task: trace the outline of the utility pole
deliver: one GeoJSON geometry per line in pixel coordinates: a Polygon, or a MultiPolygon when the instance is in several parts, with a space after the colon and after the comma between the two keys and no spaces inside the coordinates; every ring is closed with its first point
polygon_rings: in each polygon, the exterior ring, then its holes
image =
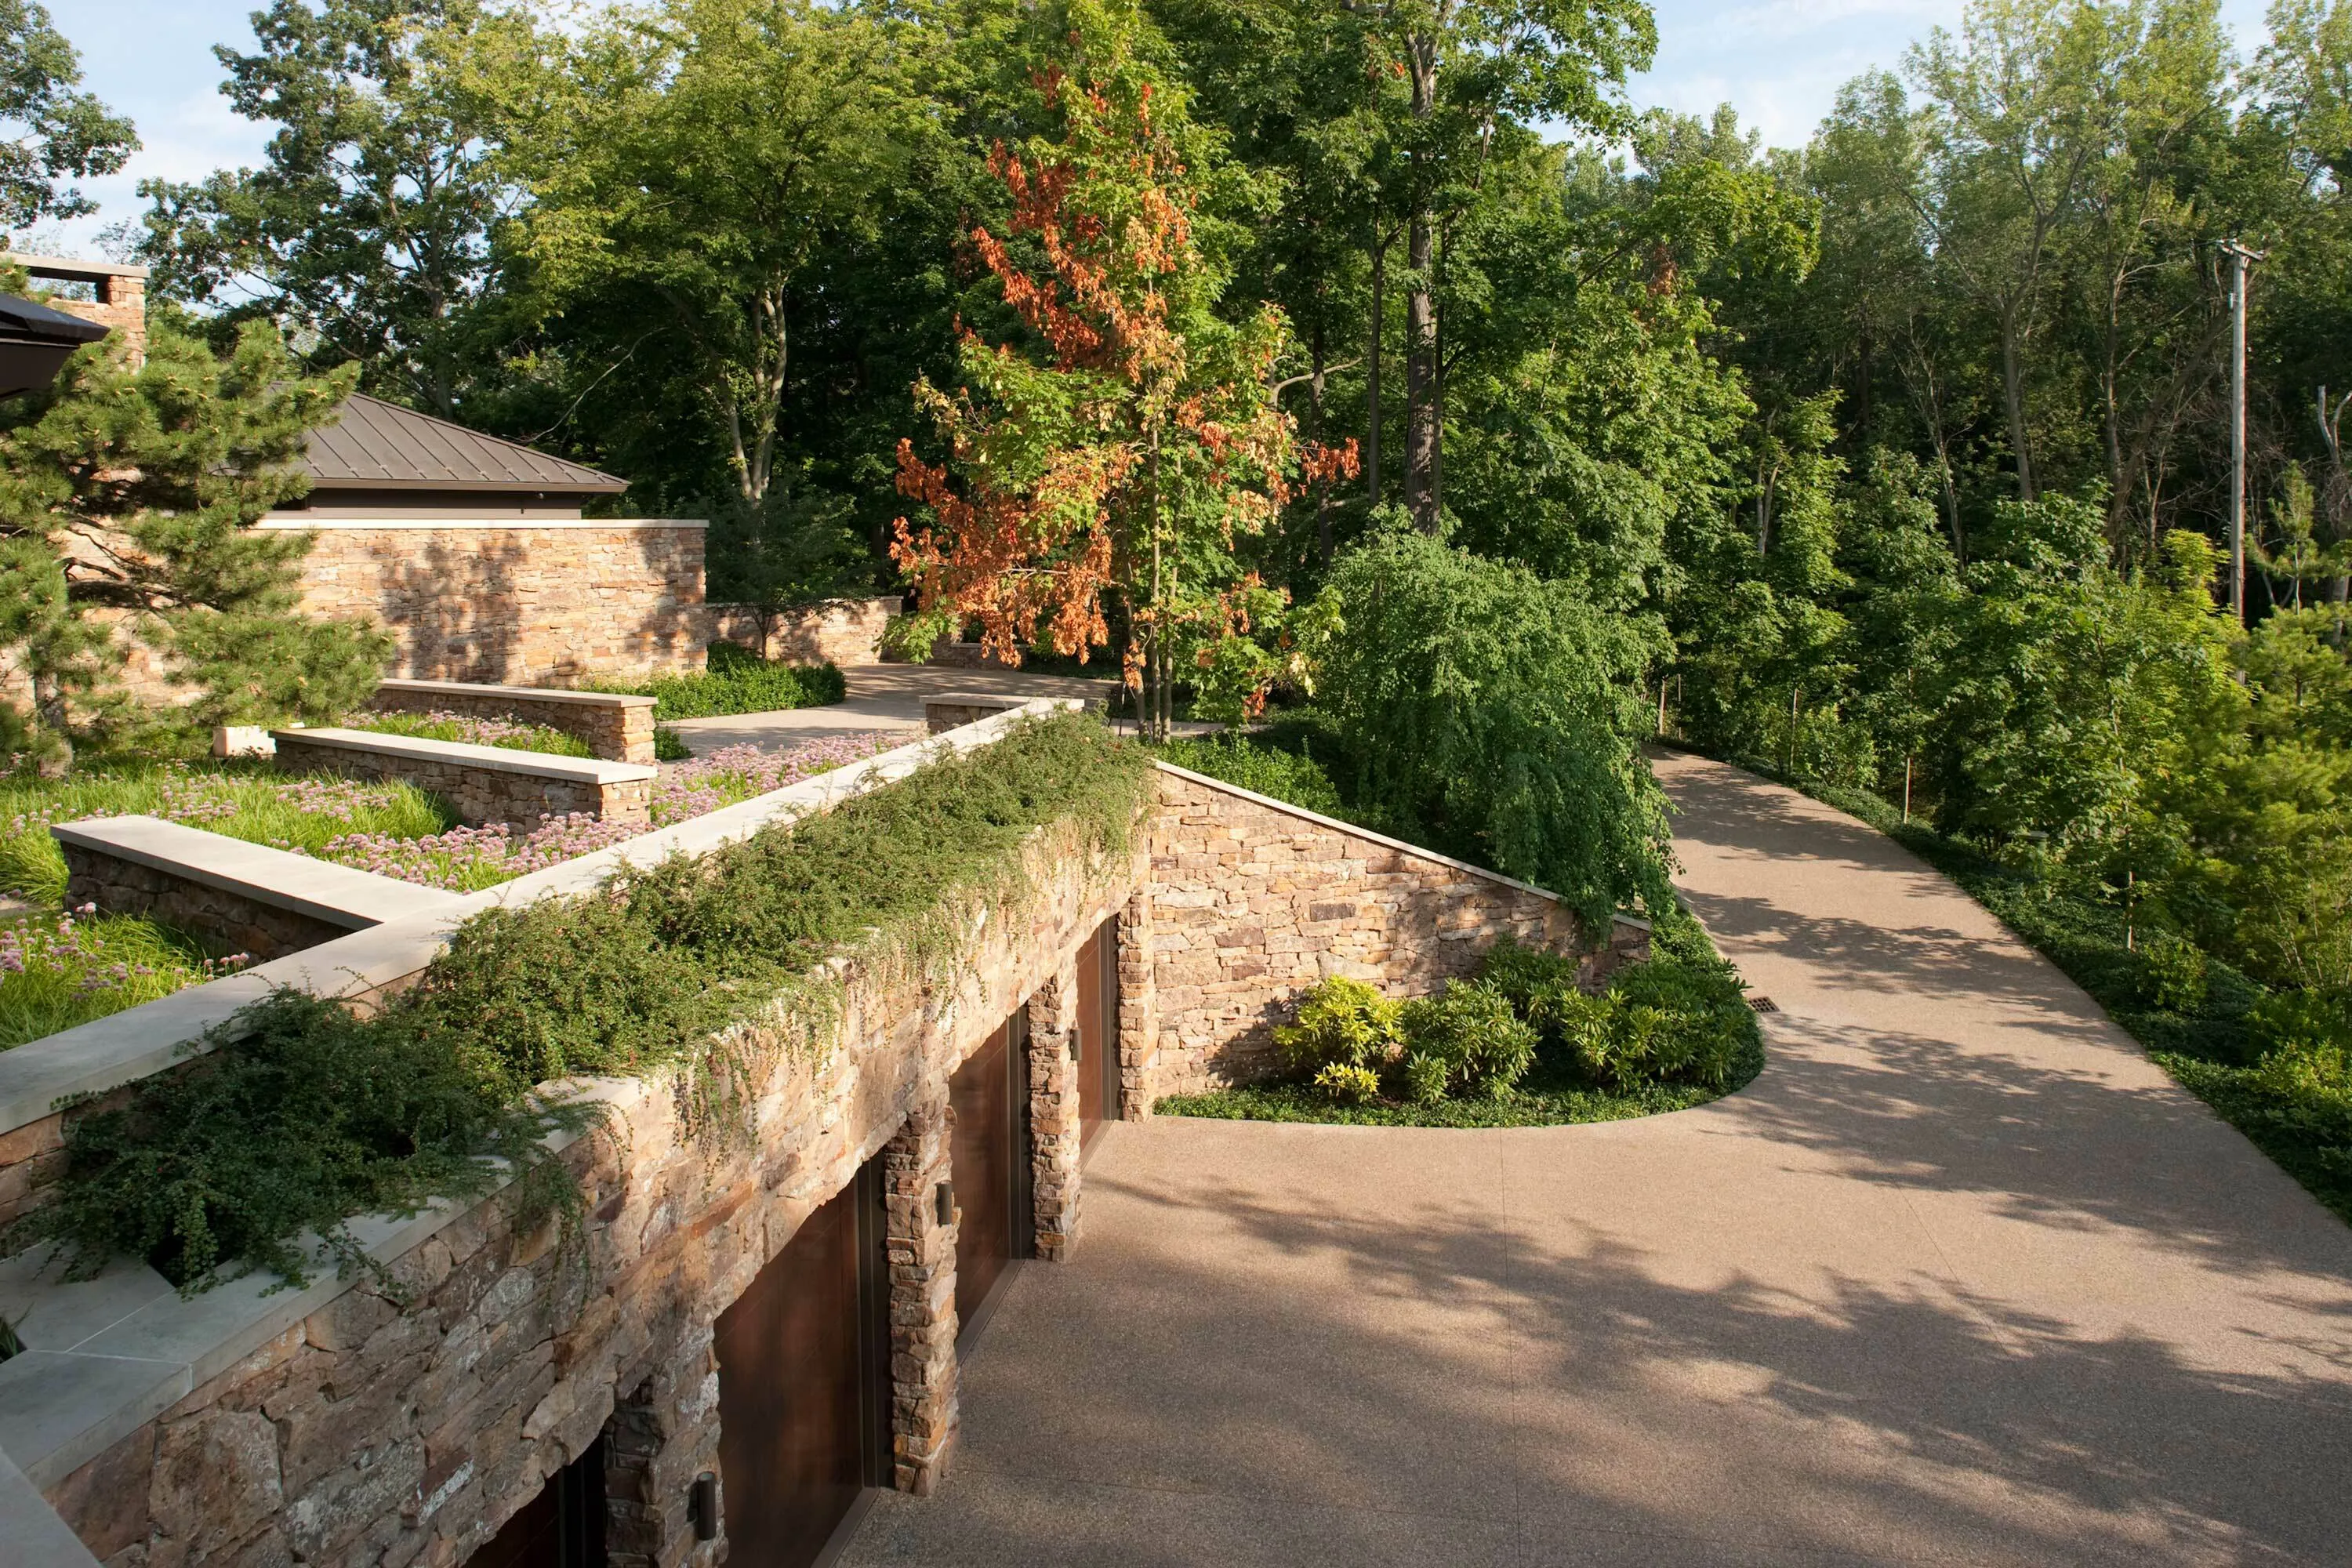
{"type": "Polygon", "coordinates": [[[2230,300],[2232,315],[2231,376],[2231,475],[2229,521],[2230,531],[2231,613],[2242,626],[2244,621],[2245,586],[2244,511],[2245,508],[2245,380],[2248,264],[2263,257],[2234,239],[2224,243],[2221,248],[2231,263],[2230,300]]]}

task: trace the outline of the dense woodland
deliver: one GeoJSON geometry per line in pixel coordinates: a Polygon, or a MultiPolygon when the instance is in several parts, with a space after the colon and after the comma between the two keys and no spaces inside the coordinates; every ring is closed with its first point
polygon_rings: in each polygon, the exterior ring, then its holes
{"type": "MultiPolygon", "coordinates": [[[[119,233],[193,331],[221,345],[266,322],[319,373],[630,476],[629,510],[713,517],[712,595],[767,603],[913,587],[921,637],[962,624],[1003,647],[1124,667],[1158,718],[1183,700],[1216,715],[1314,699],[1330,765],[1385,818],[1601,905],[1659,899],[1664,816],[1633,748],[1654,733],[1854,792],[2113,918],[2126,950],[2208,955],[2307,1002],[2352,988],[2351,473],[2341,448],[2352,388],[2352,3],[2281,0],[2261,37],[2231,38],[2208,0],[1979,0],[1889,69],[1853,80],[1807,146],[1765,150],[1727,105],[1705,121],[1641,107],[1623,86],[1653,55],[1656,24],[1640,0],[666,1],[570,16],[457,0],[280,0],[219,58],[236,110],[274,130],[262,166],[146,190],[150,210],[119,233]],[[2230,243],[2252,248],[2245,625],[2228,613],[2230,243]]],[[[19,228],[58,200],[59,165],[5,169],[19,228]]],[[[81,163],[102,163],[109,126],[90,109],[81,163]]]]}

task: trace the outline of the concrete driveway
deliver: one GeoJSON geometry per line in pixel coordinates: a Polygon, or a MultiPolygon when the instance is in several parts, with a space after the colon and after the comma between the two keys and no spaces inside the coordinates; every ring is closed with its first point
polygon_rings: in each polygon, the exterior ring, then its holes
{"type": "Polygon", "coordinates": [[[2185,1563],[2352,1563],[2352,1234],[2145,1059],[2084,995],[1965,898],[1885,838],[1815,804],[1714,763],[1667,758],[1659,770],[1679,805],[1685,891],[1758,988],[1773,996],[1770,1065],[1748,1090],[1707,1108],[1633,1123],[1511,1131],[1380,1130],[1159,1121],[1114,1129],[1089,1166],[1083,1237],[1073,1262],[1025,1268],[965,1375],[962,1441],[935,1498],[885,1497],[847,1554],[855,1564],[2185,1563]]]}

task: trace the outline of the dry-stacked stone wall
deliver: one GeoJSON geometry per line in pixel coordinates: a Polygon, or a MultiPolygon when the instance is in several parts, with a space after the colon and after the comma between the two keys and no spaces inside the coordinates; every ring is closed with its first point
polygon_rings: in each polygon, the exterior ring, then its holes
{"type": "Polygon", "coordinates": [[[398,647],[387,674],[407,678],[562,687],[592,676],[643,676],[701,669],[710,630],[703,587],[705,524],[666,521],[384,521],[289,516],[266,520],[261,528],[313,528],[316,542],[302,565],[302,609],[329,619],[371,618],[397,637],[398,647]]]}
{"type": "Polygon", "coordinates": [[[332,922],[202,881],[69,842],[59,843],[68,869],[67,902],[71,909],[92,903],[100,913],[147,915],[184,931],[194,932],[257,961],[267,961],[350,934],[354,925],[332,922]]]}
{"type": "Polygon", "coordinates": [[[403,781],[442,796],[466,826],[504,824],[529,831],[545,819],[579,813],[602,820],[641,826],[648,822],[656,772],[650,765],[583,764],[581,759],[544,757],[534,763],[532,753],[344,731],[272,731],[279,766],[293,771],[338,773],[353,777],[403,781]]]}
{"type": "Polygon", "coordinates": [[[1086,864],[1042,834],[1034,847],[1026,907],[998,912],[948,976],[835,962],[842,996],[830,1047],[812,1049],[793,1027],[754,1030],[737,1042],[769,1068],[741,1088],[740,1127],[688,1127],[689,1097],[667,1081],[599,1080],[612,1126],[571,1146],[589,1206],[585,1238],[567,1246],[555,1222],[519,1227],[495,1198],[457,1217],[392,1263],[389,1281],[362,1280],[45,1490],[50,1503],[109,1568],[205,1568],[215,1564],[462,1564],[554,1476],[603,1438],[611,1561],[638,1568],[705,1568],[724,1559],[726,1542],[697,1543],[687,1504],[693,1478],[719,1467],[720,1377],[712,1327],[814,1212],[882,1155],[890,1283],[895,1482],[920,1493],[935,1482],[956,1426],[955,1226],[934,1211],[937,1184],[951,1179],[946,1081],[1026,998],[1072,973],[1078,949],[1137,884],[1140,856],[1086,864]]]}
{"type": "Polygon", "coordinates": [[[748,605],[726,604],[710,605],[711,636],[751,649],[771,659],[797,664],[832,663],[843,667],[876,662],[880,657],[880,643],[891,619],[901,612],[901,599],[895,596],[839,600],[772,611],[748,605]]]}
{"type": "Polygon", "coordinates": [[[655,763],[655,698],[612,693],[579,692],[501,685],[396,679],[383,681],[367,705],[373,710],[391,712],[447,712],[489,719],[507,718],[559,731],[585,742],[599,759],[649,765],[655,763]]]}
{"type": "Polygon", "coordinates": [[[1447,858],[1180,770],[1162,767],[1150,846],[1150,926],[1134,939],[1148,943],[1156,1026],[1150,1078],[1155,1093],[1189,1093],[1265,1077],[1276,1068],[1271,1030],[1289,1018],[1301,994],[1329,975],[1364,980],[1392,994],[1425,994],[1474,971],[1486,949],[1506,938],[1561,952],[1588,952],[1584,979],[1594,982],[1616,964],[1646,953],[1646,927],[1622,921],[1603,943],[1589,943],[1573,913],[1549,894],[1447,858]]]}

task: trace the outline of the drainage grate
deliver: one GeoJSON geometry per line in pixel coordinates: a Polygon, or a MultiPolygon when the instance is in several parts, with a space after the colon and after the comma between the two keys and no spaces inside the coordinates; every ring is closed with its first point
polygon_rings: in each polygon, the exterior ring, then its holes
{"type": "Polygon", "coordinates": [[[1776,1013],[1780,1010],[1774,1001],[1768,996],[1753,995],[1745,999],[1753,1011],[1759,1014],[1768,1013],[1776,1013]]]}

